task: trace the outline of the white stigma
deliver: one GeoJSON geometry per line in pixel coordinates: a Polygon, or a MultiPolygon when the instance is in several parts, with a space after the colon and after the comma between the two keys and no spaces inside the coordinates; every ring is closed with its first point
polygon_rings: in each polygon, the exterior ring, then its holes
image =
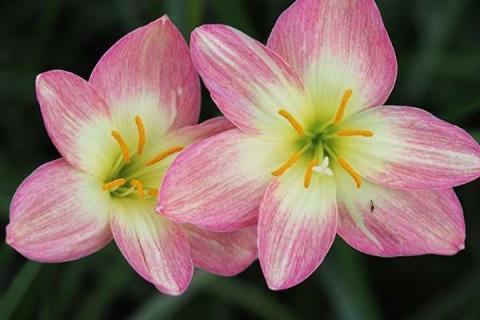
{"type": "Polygon", "coordinates": [[[312,170],[315,172],[325,176],[333,176],[333,172],[329,167],[329,158],[327,157],[326,156],[323,160],[321,165],[313,167],[312,170]]]}

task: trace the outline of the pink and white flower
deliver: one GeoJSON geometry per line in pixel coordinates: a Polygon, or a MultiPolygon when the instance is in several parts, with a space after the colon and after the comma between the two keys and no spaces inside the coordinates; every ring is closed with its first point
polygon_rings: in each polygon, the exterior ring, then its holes
{"type": "Polygon", "coordinates": [[[274,28],[266,47],[237,30],[224,25],[207,25],[194,30],[191,39],[192,60],[223,114],[238,127],[190,146],[171,165],[160,191],[157,212],[180,222],[188,222],[216,231],[231,231],[258,223],[258,242],[260,263],[270,289],[286,289],[306,279],[322,262],[337,233],[354,248],[366,253],[383,257],[417,255],[429,253],[451,255],[464,248],[465,228],[461,206],[452,188],[480,177],[480,148],[476,141],[463,130],[417,108],[397,106],[383,106],[393,88],[397,73],[396,56],[374,0],[298,0],[281,15],[274,28]]]}
{"type": "Polygon", "coordinates": [[[99,61],[88,82],[69,72],[54,70],[39,75],[36,82],[37,96],[47,131],[63,158],[45,164],[32,173],[19,187],[13,199],[10,210],[10,223],[7,228],[7,242],[25,257],[42,262],[60,262],[78,259],[97,251],[114,239],[123,254],[133,268],[144,278],[163,292],[174,295],[182,293],[190,283],[194,265],[221,275],[233,275],[245,269],[256,257],[256,230],[252,228],[221,234],[202,230],[188,224],[180,225],[155,214],[155,200],[165,172],[176,155],[189,144],[232,128],[231,122],[222,117],[197,125],[200,108],[200,85],[185,41],[169,18],[165,16],[130,33],[116,43],[99,61]]]}

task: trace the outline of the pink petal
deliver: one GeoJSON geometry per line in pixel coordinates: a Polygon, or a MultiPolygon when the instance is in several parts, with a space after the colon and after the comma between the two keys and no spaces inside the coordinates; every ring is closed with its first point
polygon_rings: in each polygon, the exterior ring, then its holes
{"type": "Polygon", "coordinates": [[[363,176],[377,183],[391,188],[408,189],[444,189],[463,184],[473,180],[480,176],[480,146],[471,136],[462,129],[439,119],[427,112],[417,108],[407,107],[387,106],[368,110],[357,115],[348,121],[348,125],[354,128],[368,129],[374,132],[374,137],[366,139],[356,138],[339,138],[336,143],[341,152],[363,176]]]}
{"type": "Polygon", "coordinates": [[[351,114],[363,108],[381,105],[386,101],[394,85],[397,73],[397,64],[395,54],[378,9],[373,0],[351,1],[325,0],[298,0],[280,16],[269,38],[268,46],[283,58],[302,76],[306,88],[314,94],[315,102],[328,112],[327,120],[333,117],[345,90],[352,89],[353,95],[346,114],[351,114]]]}
{"type": "Polygon", "coordinates": [[[188,126],[170,132],[164,139],[173,145],[181,145],[186,146],[198,141],[218,134],[235,128],[235,127],[226,117],[221,116],[219,117],[213,118],[206,121],[197,125],[188,126]]]}
{"type": "Polygon", "coordinates": [[[211,94],[213,99],[226,117],[230,119],[238,128],[250,133],[264,133],[273,129],[272,126],[289,127],[288,123],[284,123],[277,113],[280,109],[285,108],[301,120],[303,113],[302,108],[306,106],[302,82],[291,68],[274,53],[263,45],[237,30],[223,25],[207,25],[196,29],[191,35],[191,48],[193,61],[211,94]]]}
{"type": "Polygon", "coordinates": [[[275,290],[286,289],[300,283],[313,273],[323,260],[335,239],[337,214],[335,192],[335,182],[333,178],[319,178],[317,183],[311,185],[309,189],[305,189],[303,185],[303,171],[296,170],[277,180],[273,181],[266,193],[260,209],[258,232],[259,257],[261,266],[269,288],[275,290]]]}
{"type": "Polygon", "coordinates": [[[173,124],[174,128],[195,124],[198,120],[200,109],[200,88],[199,81],[191,61],[188,47],[182,35],[166,15],[159,19],[126,35],[110,48],[108,52],[101,58],[90,77],[90,81],[112,107],[129,109],[133,115],[146,104],[158,110],[159,116],[156,121],[165,121],[165,130],[173,124]]]}
{"type": "Polygon", "coordinates": [[[155,214],[154,209],[154,202],[124,199],[114,201],[112,209],[112,220],[111,225],[114,239],[122,253],[132,267],[146,280],[154,284],[157,289],[167,294],[178,295],[186,290],[191,280],[193,273],[193,263],[190,257],[190,251],[187,239],[181,227],[166,219],[155,214]]]}
{"type": "Polygon", "coordinates": [[[339,182],[339,212],[338,233],[345,241],[358,250],[368,254],[385,257],[430,254],[453,255],[464,248],[465,232],[464,220],[460,204],[453,190],[417,190],[413,191],[389,189],[366,181],[359,190],[354,187],[347,176],[342,178],[344,182],[339,182]]]}
{"type": "Polygon", "coordinates": [[[10,222],[7,228],[7,243],[27,258],[42,262],[61,262],[79,259],[103,248],[111,239],[109,224],[109,216],[110,198],[107,193],[102,192],[100,181],[71,167],[65,160],[60,159],[45,164],[36,170],[24,180],[17,190],[13,198],[10,209],[10,222]]]}
{"type": "Polygon", "coordinates": [[[256,226],[245,228],[234,232],[218,233],[204,230],[191,225],[184,224],[183,228],[188,237],[191,250],[191,255],[195,265],[209,272],[225,276],[233,276],[245,270],[257,257],[256,226]]]}
{"type": "Polygon", "coordinates": [[[117,151],[118,147],[110,135],[112,128],[111,111],[104,101],[90,84],[74,74],[59,70],[55,70],[38,75],[36,82],[36,90],[46,128],[50,137],[60,153],[71,165],[78,169],[100,177],[104,177],[111,168],[103,164],[111,162],[110,155],[117,151]]]}
{"type": "Polygon", "coordinates": [[[284,150],[276,150],[271,142],[256,139],[242,133],[237,128],[223,133],[190,146],[177,157],[168,170],[164,178],[160,191],[157,212],[167,216],[179,223],[190,223],[212,231],[222,232],[235,230],[256,224],[258,208],[264,193],[271,179],[271,172],[278,163],[278,155],[284,150]]]}

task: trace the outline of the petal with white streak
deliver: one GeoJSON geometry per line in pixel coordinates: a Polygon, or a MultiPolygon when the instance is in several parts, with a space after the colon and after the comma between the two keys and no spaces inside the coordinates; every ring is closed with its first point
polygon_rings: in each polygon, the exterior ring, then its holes
{"type": "Polygon", "coordinates": [[[303,281],[314,272],[324,259],[334,240],[337,226],[336,189],[334,177],[316,176],[307,190],[303,185],[303,170],[292,169],[279,179],[274,180],[267,191],[260,208],[258,228],[260,263],[269,288],[274,290],[287,289],[303,281]]]}
{"type": "Polygon", "coordinates": [[[306,118],[309,105],[306,100],[302,82],[294,71],[279,57],[273,52],[258,42],[237,30],[223,25],[206,25],[196,29],[191,35],[191,48],[193,61],[203,80],[210,92],[213,99],[226,117],[242,130],[249,133],[265,133],[274,131],[277,136],[281,128],[292,131],[287,122],[278,115],[279,110],[286,109],[301,122],[306,118]]]}
{"type": "Polygon", "coordinates": [[[166,15],[145,26],[130,32],[111,47],[100,60],[94,69],[90,78],[90,82],[114,109],[116,114],[127,113],[131,120],[137,113],[147,121],[154,121],[155,125],[151,127],[161,134],[172,126],[176,128],[194,124],[198,121],[200,109],[200,87],[198,77],[192,64],[188,47],[182,35],[166,15]]]}
{"type": "Polygon", "coordinates": [[[17,190],[13,198],[10,209],[10,222],[7,228],[7,243],[27,258],[42,262],[61,262],[75,260],[95,252],[104,247],[111,239],[109,220],[110,196],[101,190],[102,184],[98,179],[73,168],[63,158],[47,163],[40,167],[27,177],[17,190]]]}
{"type": "Polygon", "coordinates": [[[245,270],[257,257],[257,249],[256,226],[244,228],[233,232],[225,232],[221,233],[208,231],[199,228],[192,225],[184,224],[182,226],[188,237],[191,250],[192,258],[196,266],[210,272],[224,276],[233,276],[245,270]]]}
{"type": "Polygon", "coordinates": [[[372,181],[391,188],[408,189],[444,189],[463,184],[473,180],[480,176],[480,146],[471,136],[462,129],[439,119],[424,110],[411,107],[386,106],[370,109],[360,113],[345,121],[341,129],[356,128],[371,130],[374,134],[372,138],[350,137],[337,138],[335,142],[338,153],[351,162],[352,166],[358,170],[360,174],[372,181]]]}
{"type": "Polygon", "coordinates": [[[305,86],[313,95],[315,105],[322,110],[323,121],[331,119],[339,105],[345,90],[351,89],[353,94],[345,114],[352,114],[364,108],[377,106],[385,103],[394,85],[397,73],[397,65],[395,53],[375,1],[371,0],[354,1],[322,0],[298,0],[280,16],[268,41],[268,46],[283,58],[301,75],[305,86]]]}
{"type": "Polygon", "coordinates": [[[465,234],[465,226],[461,206],[453,190],[417,190],[413,191],[389,189],[364,180],[361,189],[356,189],[350,181],[350,177],[343,174],[337,174],[339,210],[338,233],[345,241],[358,250],[368,254],[385,257],[431,254],[452,255],[464,248],[465,234]]]}
{"type": "Polygon", "coordinates": [[[193,274],[193,263],[190,256],[190,251],[187,238],[181,227],[166,219],[155,214],[153,201],[140,201],[136,199],[115,199],[112,206],[112,217],[111,226],[114,239],[122,253],[133,268],[146,280],[154,284],[157,289],[167,294],[174,295],[179,295],[187,289],[193,274]]]}
{"type": "Polygon", "coordinates": [[[293,153],[282,144],[251,137],[237,129],[233,129],[189,146],[177,157],[168,170],[162,184],[158,200],[157,211],[180,223],[189,223],[217,232],[233,231],[251,225],[256,224],[259,204],[268,185],[272,178],[271,173],[285,154],[293,153]]]}
{"type": "Polygon", "coordinates": [[[110,108],[91,85],[86,81],[75,75],[65,71],[55,70],[38,75],[36,82],[36,88],[37,96],[46,128],[50,137],[60,153],[71,165],[78,169],[104,179],[108,173],[118,151],[118,146],[113,139],[110,133],[113,128],[112,112],[110,108]]]}

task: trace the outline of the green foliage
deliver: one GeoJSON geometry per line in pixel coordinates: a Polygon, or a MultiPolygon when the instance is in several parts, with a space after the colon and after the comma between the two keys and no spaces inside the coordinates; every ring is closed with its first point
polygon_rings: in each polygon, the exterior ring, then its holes
{"type": "MultiPolygon", "coordinates": [[[[475,319],[480,313],[480,306],[477,302],[480,288],[480,223],[478,196],[480,184],[476,182],[457,190],[464,208],[468,233],[467,250],[454,257],[426,257],[382,259],[359,254],[339,240],[317,273],[304,283],[286,292],[273,292],[266,289],[258,263],[236,278],[226,279],[198,271],[188,292],[180,297],[168,297],[160,294],[131,269],[113,244],[95,255],[76,262],[54,265],[40,264],[27,261],[4,243],[0,248],[0,319],[7,319],[178,319],[202,318],[215,319],[299,319],[310,318],[333,319],[475,319]]],[[[167,12],[186,37],[197,26],[204,23],[226,23],[244,31],[264,42],[277,16],[293,1],[285,0],[140,0],[75,1],[71,0],[48,0],[40,1],[19,0],[0,3],[2,49],[0,53],[0,99],[2,106],[0,121],[0,222],[3,228],[8,222],[8,206],[16,187],[26,175],[39,165],[58,156],[44,130],[34,93],[34,81],[36,74],[51,68],[64,68],[87,78],[97,59],[123,34],[167,12]]],[[[389,103],[420,106],[447,120],[465,128],[480,142],[480,43],[478,39],[480,2],[471,0],[414,0],[394,1],[380,0],[379,5],[398,55],[399,65],[398,85],[389,103]]],[[[201,119],[207,119],[219,113],[205,91],[201,119]]]]}

